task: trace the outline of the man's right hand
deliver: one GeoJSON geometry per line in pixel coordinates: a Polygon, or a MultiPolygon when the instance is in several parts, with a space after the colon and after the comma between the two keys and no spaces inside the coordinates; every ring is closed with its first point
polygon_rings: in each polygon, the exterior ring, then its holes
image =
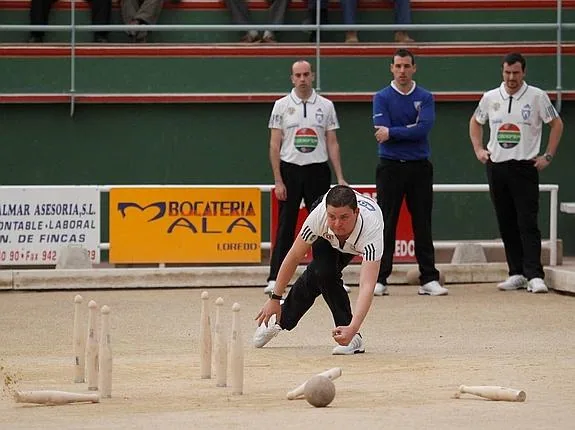
{"type": "Polygon", "coordinates": [[[284,181],[279,181],[275,183],[275,194],[277,199],[283,201],[287,200],[287,190],[283,182],[284,181]]]}
{"type": "Polygon", "coordinates": [[[259,326],[264,322],[267,327],[268,322],[272,315],[276,314],[276,322],[279,322],[281,317],[281,306],[279,300],[272,299],[268,299],[260,311],[255,319],[259,326]]]}
{"type": "Polygon", "coordinates": [[[487,150],[482,148],[476,151],[475,152],[477,158],[482,164],[486,164],[489,159],[490,159],[490,152],[487,150]]]}

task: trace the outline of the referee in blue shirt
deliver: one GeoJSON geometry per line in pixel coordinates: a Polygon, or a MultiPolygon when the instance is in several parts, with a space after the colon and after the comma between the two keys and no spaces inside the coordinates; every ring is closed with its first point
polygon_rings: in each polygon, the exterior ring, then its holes
{"type": "Polygon", "coordinates": [[[408,209],[411,214],[415,245],[415,253],[420,273],[420,281],[419,294],[436,296],[448,294],[448,290],[439,284],[439,273],[435,266],[434,248],[432,239],[433,167],[430,158],[429,134],[435,120],[435,108],[432,93],[416,85],[413,76],[416,71],[415,59],[412,53],[405,49],[400,49],[395,52],[390,68],[393,78],[392,83],[375,94],[373,100],[373,121],[378,148],[379,163],[376,172],[377,201],[382,210],[384,221],[384,251],[374,295],[387,295],[387,279],[392,271],[393,256],[395,248],[396,230],[402,203],[405,196],[408,209]]]}

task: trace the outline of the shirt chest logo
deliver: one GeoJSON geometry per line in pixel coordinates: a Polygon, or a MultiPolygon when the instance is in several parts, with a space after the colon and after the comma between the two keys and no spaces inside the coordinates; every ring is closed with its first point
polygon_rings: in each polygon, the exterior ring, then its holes
{"type": "Polygon", "coordinates": [[[296,150],[302,153],[308,153],[313,152],[316,148],[318,144],[318,137],[314,129],[308,128],[301,128],[296,131],[294,141],[294,145],[296,150]]]}
{"type": "Polygon", "coordinates": [[[516,124],[506,123],[501,125],[497,131],[497,141],[500,147],[504,149],[509,149],[513,148],[518,145],[521,139],[521,133],[520,129],[516,124]]]}
{"type": "Polygon", "coordinates": [[[315,118],[318,123],[322,123],[324,118],[324,114],[321,109],[322,108],[318,108],[315,113],[315,118]]]}

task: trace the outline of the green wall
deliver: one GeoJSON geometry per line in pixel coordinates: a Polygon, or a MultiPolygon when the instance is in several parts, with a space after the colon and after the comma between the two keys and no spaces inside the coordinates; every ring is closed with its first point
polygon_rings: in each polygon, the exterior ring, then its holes
{"type": "MultiPolygon", "coordinates": [[[[267,156],[268,136],[267,123],[272,104],[175,104],[171,105],[77,105],[74,118],[69,117],[69,105],[1,105],[0,110],[3,149],[0,161],[0,183],[5,185],[128,184],[271,184],[271,176],[267,156]]],[[[435,167],[435,183],[485,183],[484,171],[472,152],[467,133],[468,120],[474,109],[474,103],[438,103],[437,108],[437,121],[432,133],[433,160],[435,167]]],[[[438,240],[463,239],[490,239],[498,237],[493,211],[486,193],[436,193],[434,212],[434,237],[438,240]]],[[[338,103],[336,107],[342,128],[339,133],[344,171],[349,182],[357,184],[373,183],[377,159],[371,124],[371,107],[369,103],[338,103]]],[[[571,164],[575,157],[575,147],[570,144],[574,136],[568,125],[575,121],[575,102],[564,103],[562,115],[567,127],[559,151],[550,168],[542,173],[540,182],[560,184],[559,201],[575,201],[575,189],[571,164]]],[[[559,213],[559,235],[564,241],[566,255],[575,255],[575,217],[559,213]]],[[[541,204],[541,225],[544,237],[548,237],[548,193],[543,193],[541,204]]],[[[265,213],[264,232],[269,230],[269,220],[265,213]]],[[[105,226],[103,239],[107,239],[105,226]]],[[[265,197],[264,208],[269,203],[265,197]]]]}

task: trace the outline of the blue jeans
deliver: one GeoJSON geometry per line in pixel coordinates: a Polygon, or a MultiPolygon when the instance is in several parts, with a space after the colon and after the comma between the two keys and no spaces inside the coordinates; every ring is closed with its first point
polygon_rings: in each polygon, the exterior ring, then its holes
{"type": "MultiPolygon", "coordinates": [[[[394,1],[395,24],[411,24],[411,15],[410,0],[387,0],[388,1],[394,1]]],[[[343,13],[343,24],[350,25],[356,24],[357,0],[340,0],[343,13]]],[[[316,10],[316,0],[308,0],[308,10],[316,10]]],[[[327,9],[328,0],[320,0],[320,9],[327,9]]]]}

